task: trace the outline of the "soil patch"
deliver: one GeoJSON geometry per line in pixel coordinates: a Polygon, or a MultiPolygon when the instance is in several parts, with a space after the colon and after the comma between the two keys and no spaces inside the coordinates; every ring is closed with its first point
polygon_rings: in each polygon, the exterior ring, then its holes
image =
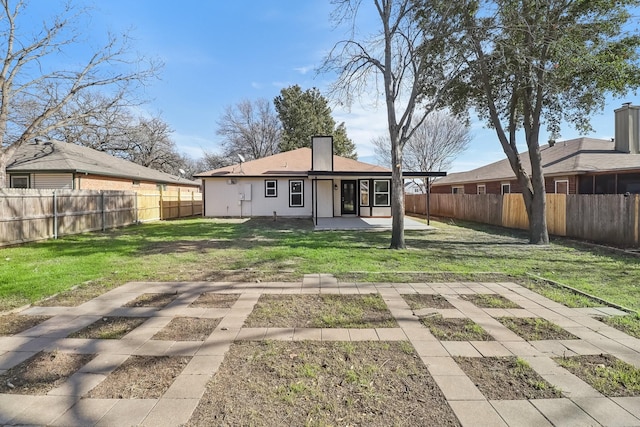
{"type": "Polygon", "coordinates": [[[210,292],[202,293],[194,302],[190,304],[190,307],[217,308],[231,308],[238,299],[241,294],[225,294],[210,292]]]}
{"type": "Polygon", "coordinates": [[[57,352],[40,352],[29,359],[13,367],[0,376],[0,393],[34,395],[44,395],[64,382],[69,377],[92,359],[96,355],[76,354],[57,352]]]}
{"type": "Polygon", "coordinates": [[[148,318],[136,317],[103,317],[103,318],[91,324],[84,328],[69,335],[68,338],[102,339],[119,339],[145,322],[148,318]]]}
{"type": "Polygon", "coordinates": [[[529,366],[525,360],[514,357],[492,357],[476,358],[456,357],[455,360],[488,400],[512,400],[558,398],[562,397],[561,392],[546,381],[529,366]]]}
{"type": "Polygon", "coordinates": [[[222,319],[186,317],[176,317],[170,321],[170,323],[152,337],[153,340],[188,341],[203,341],[210,336],[222,319]]]}
{"type": "Polygon", "coordinates": [[[135,399],[160,398],[168,389],[190,360],[190,357],[150,356],[131,356],[110,374],[97,386],[87,394],[88,398],[123,399],[135,399]]]}
{"type": "Polygon", "coordinates": [[[564,340],[577,339],[579,338],[570,333],[559,326],[543,318],[525,318],[501,317],[496,319],[509,329],[521,337],[528,341],[541,340],[564,340]]]}
{"type": "Polygon", "coordinates": [[[252,312],[245,322],[245,327],[278,327],[319,328],[386,328],[397,327],[397,323],[379,294],[355,295],[310,294],[306,295],[275,295],[263,294],[259,299],[252,312]]]}
{"type": "Polygon", "coordinates": [[[242,341],[232,345],[217,373],[207,386],[206,390],[188,425],[192,426],[235,425],[272,426],[277,419],[279,425],[404,426],[427,425],[447,426],[460,425],[444,397],[411,345],[406,342],[324,342],[242,341]]]}
{"type": "Polygon", "coordinates": [[[124,307],[155,307],[160,308],[164,307],[170,303],[177,298],[178,294],[177,293],[145,293],[139,296],[133,300],[124,305],[124,307]]]}
{"type": "Polygon", "coordinates": [[[105,293],[111,289],[111,287],[98,281],[89,281],[81,285],[60,293],[51,297],[34,303],[35,306],[54,307],[54,306],[73,307],[77,306],[105,293]]]}
{"type": "Polygon", "coordinates": [[[22,332],[35,326],[51,318],[52,316],[8,314],[6,315],[0,316],[0,336],[13,335],[22,332]]]}
{"type": "Polygon", "coordinates": [[[489,334],[481,327],[470,319],[466,318],[443,318],[440,314],[430,315],[431,316],[420,317],[420,321],[427,327],[436,338],[443,341],[494,341],[493,337],[489,334]]]}
{"type": "Polygon", "coordinates": [[[403,294],[402,296],[412,310],[417,310],[425,308],[447,309],[451,309],[455,308],[452,304],[447,301],[444,297],[440,295],[426,294],[403,294]]]}
{"type": "Polygon", "coordinates": [[[640,369],[618,359],[612,355],[604,354],[599,355],[588,355],[553,358],[557,363],[589,384],[599,392],[608,397],[640,396],[640,369]]]}
{"type": "Polygon", "coordinates": [[[471,294],[467,295],[460,295],[460,298],[465,300],[471,302],[478,307],[483,308],[500,308],[507,309],[512,308],[514,309],[521,308],[519,305],[508,299],[500,295],[496,294],[471,294]]]}

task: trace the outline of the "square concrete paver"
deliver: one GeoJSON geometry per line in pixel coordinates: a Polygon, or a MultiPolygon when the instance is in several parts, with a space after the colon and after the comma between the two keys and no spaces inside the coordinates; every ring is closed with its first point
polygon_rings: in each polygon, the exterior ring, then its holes
{"type": "Polygon", "coordinates": [[[334,329],[330,328],[322,328],[322,341],[350,341],[349,331],[346,329],[338,328],[334,329]]]}
{"type": "Polygon", "coordinates": [[[293,340],[296,341],[314,340],[319,341],[322,339],[322,328],[295,328],[294,333],[293,340]]]}
{"type": "Polygon", "coordinates": [[[404,341],[408,339],[406,335],[401,328],[377,328],[376,331],[379,341],[404,341]]]}
{"type": "Polygon", "coordinates": [[[181,375],[187,375],[200,374],[213,375],[217,371],[224,359],[224,356],[194,356],[189,362],[182,372],[181,375]]]}
{"type": "Polygon", "coordinates": [[[141,425],[153,427],[176,426],[185,424],[190,418],[193,412],[199,403],[199,399],[173,399],[161,398],[148,415],[141,425]]]}
{"type": "Polygon", "coordinates": [[[482,356],[487,357],[508,357],[514,355],[503,345],[497,341],[470,341],[470,343],[482,356]]]}
{"type": "Polygon", "coordinates": [[[432,376],[440,375],[438,376],[453,376],[458,375],[467,376],[464,372],[454,360],[452,357],[444,356],[446,357],[422,357],[421,359],[429,371],[432,376]]]}
{"type": "Polygon", "coordinates": [[[640,397],[615,397],[610,399],[613,401],[631,413],[631,414],[640,419],[640,397]]]}
{"type": "Polygon", "coordinates": [[[20,413],[25,410],[26,407],[31,406],[38,397],[36,396],[32,396],[5,394],[0,394],[0,424],[5,424],[10,420],[17,416],[20,413]]]}
{"type": "Polygon", "coordinates": [[[351,341],[378,341],[378,335],[375,329],[357,329],[351,328],[348,329],[349,335],[351,341]]]}
{"type": "Polygon", "coordinates": [[[119,401],[116,399],[84,399],[77,402],[74,406],[69,409],[52,423],[53,426],[90,426],[95,424],[119,401]]]}
{"type": "Polygon", "coordinates": [[[177,377],[163,396],[163,398],[171,398],[196,399],[200,399],[204,393],[205,387],[211,377],[209,374],[182,374],[177,377]]]}
{"type": "Polygon", "coordinates": [[[640,425],[640,420],[608,398],[603,397],[599,398],[574,398],[572,399],[580,408],[597,421],[606,426],[627,426],[640,425]]]}
{"type": "Polygon", "coordinates": [[[476,427],[508,427],[500,416],[490,404],[485,400],[480,400],[476,401],[450,401],[449,403],[455,414],[463,426],[476,427]]]}
{"type": "Polygon", "coordinates": [[[76,401],[75,397],[67,396],[35,396],[27,406],[10,420],[8,424],[33,425],[48,425],[67,411],[70,407],[74,405],[76,401]]]}
{"type": "Polygon", "coordinates": [[[489,401],[498,413],[506,422],[509,426],[528,427],[541,427],[552,426],[546,418],[527,400],[494,400],[496,401],[489,401]]]}
{"type": "Polygon", "coordinates": [[[599,424],[569,399],[562,398],[558,399],[541,399],[531,400],[531,402],[542,414],[556,426],[571,427],[598,426],[599,424]]]}
{"type": "Polygon", "coordinates": [[[448,401],[471,400],[484,400],[486,401],[484,396],[467,376],[455,375],[431,375],[445,396],[448,401]]]}
{"type": "Polygon", "coordinates": [[[456,357],[482,357],[481,353],[479,353],[475,347],[471,343],[464,341],[441,341],[441,343],[450,355],[456,357]]]}
{"type": "Polygon", "coordinates": [[[104,415],[96,425],[97,426],[105,427],[110,426],[131,426],[141,424],[159,400],[153,399],[123,399],[117,401],[115,405],[104,415]]]}

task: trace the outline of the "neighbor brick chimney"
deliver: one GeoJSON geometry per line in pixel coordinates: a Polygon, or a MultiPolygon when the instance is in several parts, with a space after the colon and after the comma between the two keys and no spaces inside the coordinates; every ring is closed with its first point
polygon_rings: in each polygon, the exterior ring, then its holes
{"type": "Polygon", "coordinates": [[[640,106],[634,106],[629,103],[625,103],[622,107],[615,110],[615,150],[626,153],[636,154],[640,154],[640,106]]]}

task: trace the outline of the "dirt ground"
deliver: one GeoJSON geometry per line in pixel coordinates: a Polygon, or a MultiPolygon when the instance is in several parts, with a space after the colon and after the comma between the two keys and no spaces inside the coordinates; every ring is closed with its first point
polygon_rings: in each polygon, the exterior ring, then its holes
{"type": "Polygon", "coordinates": [[[20,315],[21,314],[9,314],[0,316],[0,336],[14,335],[37,325],[42,322],[49,319],[50,316],[20,315]]]}
{"type": "Polygon", "coordinates": [[[280,425],[403,426],[431,425],[444,426],[459,425],[455,416],[422,362],[409,344],[400,342],[289,342],[264,341],[260,342],[238,342],[233,344],[218,372],[210,382],[188,426],[237,425],[271,426],[274,420],[279,420],[280,425]]]}

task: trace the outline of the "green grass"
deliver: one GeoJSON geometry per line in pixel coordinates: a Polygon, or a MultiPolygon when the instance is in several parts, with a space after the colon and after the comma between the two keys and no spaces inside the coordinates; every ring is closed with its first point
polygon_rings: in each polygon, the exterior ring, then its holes
{"type": "Polygon", "coordinates": [[[96,288],[101,292],[130,281],[224,280],[234,276],[229,270],[240,271],[252,278],[264,280],[298,280],[306,273],[332,273],[342,280],[410,282],[422,277],[470,279],[482,280],[483,274],[489,272],[511,280],[531,281],[525,274],[533,273],[574,287],[635,310],[640,310],[640,262],[638,258],[563,240],[555,240],[547,247],[527,245],[527,236],[521,232],[468,223],[455,224],[432,221],[437,231],[406,231],[407,250],[389,251],[390,232],[369,232],[353,231],[313,232],[311,220],[285,220],[253,219],[243,222],[199,218],[146,224],[102,233],[91,233],[14,247],[0,249],[0,311],[30,303],[77,286],[96,288]]]}

